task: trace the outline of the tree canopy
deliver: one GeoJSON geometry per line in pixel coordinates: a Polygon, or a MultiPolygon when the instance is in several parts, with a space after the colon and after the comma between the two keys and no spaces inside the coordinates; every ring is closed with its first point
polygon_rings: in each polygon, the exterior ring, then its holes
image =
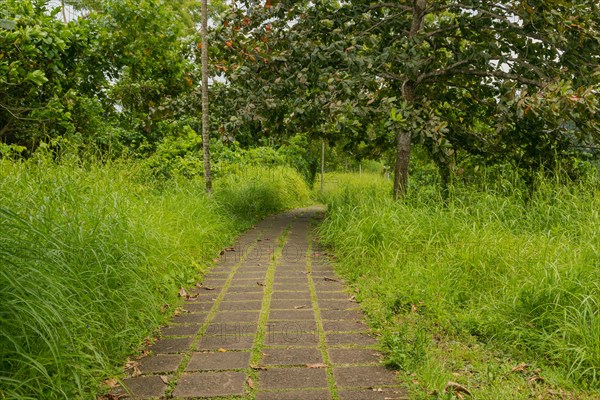
{"type": "MultiPolygon", "coordinates": [[[[600,73],[598,65],[599,19],[598,5],[594,1],[580,2],[575,6],[570,2],[470,2],[448,1],[353,2],[340,4],[324,1],[315,3],[281,2],[269,8],[249,4],[235,9],[228,20],[216,32],[221,36],[214,43],[226,43],[226,58],[222,63],[237,110],[247,111],[246,126],[260,122],[260,131],[285,132],[287,127],[321,134],[352,147],[372,147],[372,151],[388,151],[396,147],[396,195],[406,191],[410,144],[415,141],[425,144],[443,176],[447,176],[454,151],[463,150],[496,162],[511,162],[527,168],[552,167],[560,159],[582,154],[575,149],[594,146],[598,141],[597,95],[600,73]]],[[[242,123],[244,117],[236,116],[233,122],[242,123]]]]}
{"type": "MultiPolygon", "coordinates": [[[[594,0],[498,1],[408,0],[395,2],[277,1],[211,2],[210,29],[207,36],[212,105],[210,121],[213,140],[250,147],[268,143],[280,145],[301,134],[311,143],[323,139],[355,159],[376,158],[395,161],[395,196],[402,196],[407,190],[411,145],[421,143],[438,167],[444,189],[449,185],[457,152],[470,154],[487,163],[510,163],[526,172],[555,168],[559,163],[576,175],[575,161],[597,156],[598,138],[598,91],[600,83],[600,9],[594,0]]],[[[200,131],[200,12],[198,2],[153,0],[72,1],[84,13],[78,18],[64,24],[46,0],[25,3],[7,0],[0,28],[0,80],[0,137],[3,142],[33,150],[40,141],[61,137],[104,151],[150,154],[165,140],[183,135],[189,129],[200,131]]]]}

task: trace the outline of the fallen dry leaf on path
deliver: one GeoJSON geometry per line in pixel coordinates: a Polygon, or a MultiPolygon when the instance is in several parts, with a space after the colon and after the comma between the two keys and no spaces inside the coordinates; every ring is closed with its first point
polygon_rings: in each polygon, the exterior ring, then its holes
{"type": "Polygon", "coordinates": [[[137,377],[142,375],[142,373],[138,366],[134,366],[133,368],[132,377],[137,377]]]}
{"type": "Polygon", "coordinates": [[[299,306],[295,306],[294,309],[301,309],[307,307],[305,305],[301,305],[299,306]]]}
{"type": "Polygon", "coordinates": [[[136,357],[136,360],[139,360],[143,358],[148,356],[150,353],[148,349],[143,349],[140,355],[136,357]]]}
{"type": "Polygon", "coordinates": [[[324,281],[339,282],[339,280],[333,278],[325,277],[323,279],[324,281]]]}
{"type": "Polygon", "coordinates": [[[444,392],[447,393],[451,391],[458,396],[461,392],[467,395],[472,396],[471,392],[465,387],[462,385],[456,382],[448,381],[445,387],[444,392]]]}
{"type": "Polygon", "coordinates": [[[114,388],[119,386],[119,381],[115,378],[110,378],[112,379],[108,379],[103,382],[104,385],[109,387],[110,388],[114,388]]]}
{"type": "Polygon", "coordinates": [[[133,361],[129,358],[128,358],[125,364],[124,368],[127,370],[127,369],[131,369],[138,366],[140,363],[136,361],[133,361]]]}
{"type": "Polygon", "coordinates": [[[533,376],[528,379],[527,380],[528,383],[534,383],[539,381],[540,382],[544,382],[545,380],[541,377],[542,376],[537,375],[533,376]]]}
{"type": "Polygon", "coordinates": [[[168,385],[169,384],[169,380],[167,376],[164,375],[160,375],[160,378],[164,384],[168,385]]]}
{"type": "Polygon", "coordinates": [[[178,297],[189,298],[189,295],[186,290],[182,287],[181,287],[178,294],[180,296],[178,297]]]}
{"type": "Polygon", "coordinates": [[[254,382],[252,378],[250,377],[248,377],[247,382],[248,386],[252,389],[254,389],[254,382]]]}
{"type": "Polygon", "coordinates": [[[194,293],[196,294],[188,295],[189,296],[185,299],[188,301],[194,301],[199,297],[199,293],[194,293]]]}
{"type": "Polygon", "coordinates": [[[312,364],[306,364],[306,367],[312,369],[323,368],[327,368],[327,365],[323,363],[316,363],[312,364]]]}
{"type": "Polygon", "coordinates": [[[528,364],[524,363],[521,363],[519,364],[513,368],[512,368],[511,372],[525,372],[528,368],[529,367],[528,364]]]}
{"type": "Polygon", "coordinates": [[[175,316],[186,313],[188,313],[190,312],[186,310],[181,307],[179,307],[174,310],[173,316],[175,316]]]}
{"type": "Polygon", "coordinates": [[[219,348],[217,351],[222,353],[227,352],[227,350],[223,348],[219,348]]]}

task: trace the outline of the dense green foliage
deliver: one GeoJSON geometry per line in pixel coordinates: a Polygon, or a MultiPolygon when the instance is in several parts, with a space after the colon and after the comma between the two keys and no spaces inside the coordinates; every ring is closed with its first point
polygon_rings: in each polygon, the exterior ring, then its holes
{"type": "Polygon", "coordinates": [[[51,14],[46,13],[42,3],[37,3],[7,0],[3,5],[0,17],[12,23],[8,30],[0,28],[0,120],[0,139],[5,142],[23,145],[30,149],[36,147],[41,140],[62,134],[74,134],[76,129],[73,123],[73,112],[78,102],[86,100],[77,96],[79,62],[84,53],[87,36],[84,25],[66,25],[55,18],[55,13],[51,14]]]}
{"type": "Polygon", "coordinates": [[[302,178],[291,169],[263,167],[243,170],[217,181],[214,197],[210,198],[204,192],[202,181],[185,179],[155,180],[141,164],[127,161],[101,166],[96,163],[85,165],[75,161],[56,164],[40,151],[27,162],[0,161],[0,398],[92,398],[100,382],[118,372],[126,357],[135,352],[145,338],[170,316],[177,303],[177,288],[194,284],[223,247],[230,243],[236,234],[267,214],[302,205],[308,198],[308,191],[302,178]],[[164,313],[163,304],[172,305],[164,313]]]}
{"type": "Polygon", "coordinates": [[[118,155],[122,153],[146,154],[154,149],[158,141],[172,133],[167,127],[175,120],[197,128],[200,120],[194,88],[198,87],[198,73],[194,60],[197,39],[193,24],[197,13],[191,3],[154,0],[135,2],[125,0],[77,2],[81,9],[77,18],[65,23],[59,20],[60,8],[53,8],[48,0],[28,2],[9,0],[3,3],[0,19],[10,22],[10,26],[0,28],[0,83],[0,138],[5,143],[23,146],[31,152],[43,141],[63,136],[87,150],[98,150],[118,155]]]}
{"type": "Polygon", "coordinates": [[[524,361],[542,369],[542,377],[553,385],[600,389],[600,295],[598,236],[600,193],[595,185],[569,185],[545,180],[532,200],[512,181],[502,179],[482,192],[465,187],[457,188],[452,201],[445,207],[440,205],[438,191],[419,190],[401,203],[390,200],[391,183],[373,175],[332,175],[327,178],[338,183],[325,191],[324,199],[328,205],[328,217],[319,232],[323,243],[333,246],[338,257],[337,268],[356,289],[358,299],[376,327],[382,330],[390,364],[406,371],[407,381],[415,370],[427,390],[442,390],[447,380],[457,380],[470,387],[478,398],[527,398],[527,393],[518,393],[511,368],[524,361]],[[472,361],[481,342],[506,350],[514,360],[488,377],[485,368],[495,367],[499,361],[472,361]],[[456,342],[472,344],[461,352],[457,350],[456,342]]]}
{"type": "MultiPolygon", "coordinates": [[[[440,171],[443,185],[449,185],[458,153],[476,155],[485,163],[510,164],[525,171],[521,174],[532,184],[533,174],[541,168],[552,172],[559,163],[577,178],[579,161],[598,156],[598,61],[600,13],[596,2],[543,1],[533,6],[526,2],[432,2],[421,0],[393,2],[231,2],[212,2],[209,60],[212,137],[226,144],[238,144],[245,149],[260,145],[283,146],[300,136],[306,143],[304,158],[312,177],[318,157],[318,141],[322,138],[354,159],[372,158],[401,161],[398,174],[406,176],[411,142],[423,143],[440,171]]],[[[199,2],[152,0],[141,1],[73,0],[80,13],[67,23],[60,21],[60,12],[46,0],[27,2],[7,0],[0,16],[0,83],[0,140],[30,154],[43,141],[63,137],[85,149],[115,155],[147,156],[174,139],[185,144],[185,155],[192,157],[202,145],[188,132],[200,132],[200,39],[196,29],[199,18],[199,2]]]]}

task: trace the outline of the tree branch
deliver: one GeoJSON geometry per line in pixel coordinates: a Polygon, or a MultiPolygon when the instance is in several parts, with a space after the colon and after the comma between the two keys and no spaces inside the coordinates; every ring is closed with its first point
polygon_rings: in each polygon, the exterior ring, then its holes
{"type": "Polygon", "coordinates": [[[447,75],[453,71],[457,67],[467,64],[470,60],[461,60],[445,68],[437,70],[422,74],[417,78],[417,84],[421,83],[431,78],[440,76],[447,75]]]}
{"type": "Polygon", "coordinates": [[[405,11],[412,11],[414,7],[404,5],[402,4],[388,2],[386,3],[382,3],[374,4],[368,7],[368,9],[374,10],[375,9],[386,8],[399,9],[405,11]]]}
{"type": "Polygon", "coordinates": [[[538,67],[532,64],[525,60],[518,58],[509,57],[505,60],[510,61],[530,69],[531,70],[541,79],[544,80],[549,80],[548,76],[538,67]]]}
{"type": "Polygon", "coordinates": [[[502,79],[513,80],[525,84],[535,86],[541,88],[543,88],[547,85],[543,82],[530,79],[524,77],[519,75],[503,72],[504,71],[494,70],[488,71],[472,69],[456,69],[451,71],[456,74],[460,74],[477,76],[490,78],[493,77],[502,79]]]}
{"type": "Polygon", "coordinates": [[[405,81],[406,78],[404,76],[387,72],[381,72],[376,74],[379,76],[390,80],[399,81],[405,81]]]}
{"type": "Polygon", "coordinates": [[[0,138],[3,137],[10,128],[14,120],[14,118],[11,118],[4,126],[0,131],[0,138]]]}

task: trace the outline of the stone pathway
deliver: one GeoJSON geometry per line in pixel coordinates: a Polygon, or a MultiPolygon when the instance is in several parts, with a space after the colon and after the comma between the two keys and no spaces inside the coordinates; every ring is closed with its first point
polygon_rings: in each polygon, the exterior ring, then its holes
{"type": "Polygon", "coordinates": [[[394,373],[381,366],[375,339],[369,335],[362,314],[327,261],[318,251],[312,237],[312,220],[321,217],[322,211],[316,207],[288,212],[265,220],[240,237],[234,247],[224,252],[218,265],[205,276],[202,284],[184,306],[185,312],[175,317],[171,324],[162,328],[160,340],[148,347],[149,355],[141,360],[133,375],[123,381],[126,388],[119,388],[113,395],[127,395],[138,399],[161,398],[188,399],[192,398],[278,400],[343,400],[406,399],[405,391],[399,387],[394,373]]]}

